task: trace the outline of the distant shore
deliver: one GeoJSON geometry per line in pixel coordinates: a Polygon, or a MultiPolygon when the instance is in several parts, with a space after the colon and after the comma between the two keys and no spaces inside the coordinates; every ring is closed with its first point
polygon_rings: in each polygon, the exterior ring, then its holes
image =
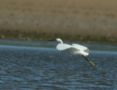
{"type": "Polygon", "coordinates": [[[22,0],[18,1],[14,0],[9,0],[11,1],[0,1],[0,38],[2,39],[6,38],[7,39],[12,38],[24,40],[51,40],[57,37],[59,37],[72,41],[76,40],[85,41],[92,41],[105,42],[116,43],[117,41],[117,14],[116,10],[117,6],[115,0],[101,0],[103,1],[95,0],[45,0],[22,0]]]}
{"type": "Polygon", "coordinates": [[[100,36],[100,38],[97,34],[97,36],[90,35],[92,36],[86,34],[82,35],[78,34],[74,34],[66,33],[67,34],[63,33],[53,33],[49,32],[51,33],[41,32],[27,32],[13,31],[14,32],[10,31],[3,31],[5,32],[0,31],[0,39],[8,39],[13,40],[11,39],[20,40],[33,41],[37,40],[46,41],[52,41],[59,37],[60,38],[61,38],[68,41],[81,41],[85,42],[83,41],[88,42],[100,42],[98,43],[104,42],[111,43],[115,43],[117,42],[117,38],[111,38],[104,36],[100,36]]]}

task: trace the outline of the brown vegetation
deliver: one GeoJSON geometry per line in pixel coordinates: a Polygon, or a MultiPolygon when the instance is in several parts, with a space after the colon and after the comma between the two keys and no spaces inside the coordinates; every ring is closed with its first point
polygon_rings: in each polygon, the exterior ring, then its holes
{"type": "Polygon", "coordinates": [[[50,37],[49,39],[57,37],[57,36],[67,38],[74,40],[87,40],[104,40],[113,42],[117,41],[117,14],[116,10],[117,6],[117,1],[115,0],[65,0],[1,0],[0,3],[0,32],[1,38],[11,37],[15,37],[36,38],[41,38],[48,39],[48,37],[50,37]]]}

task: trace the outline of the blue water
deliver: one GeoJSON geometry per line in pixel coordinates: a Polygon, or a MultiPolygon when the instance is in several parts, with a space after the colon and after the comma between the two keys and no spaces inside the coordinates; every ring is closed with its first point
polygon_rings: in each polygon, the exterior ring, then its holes
{"type": "Polygon", "coordinates": [[[97,69],[93,69],[81,56],[77,55],[72,55],[68,53],[64,52],[60,52],[55,49],[55,47],[38,47],[22,46],[4,45],[0,45],[0,90],[117,90],[117,54],[116,50],[114,51],[106,50],[91,50],[91,54],[88,58],[92,59],[96,64],[97,65],[97,69]]]}

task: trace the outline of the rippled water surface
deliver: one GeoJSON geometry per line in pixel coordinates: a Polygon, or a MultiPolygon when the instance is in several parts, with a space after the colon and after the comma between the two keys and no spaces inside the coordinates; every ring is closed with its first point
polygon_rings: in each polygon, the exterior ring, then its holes
{"type": "MultiPolygon", "coordinates": [[[[28,46],[6,45],[0,45],[0,90],[117,90],[117,54],[116,50],[110,50],[106,51],[106,47],[105,50],[91,50],[91,53],[89,57],[90,58],[96,63],[97,67],[97,69],[93,69],[81,56],[72,55],[68,53],[64,52],[60,52],[56,50],[54,46],[57,45],[53,43],[51,47],[47,42],[46,47],[33,47],[28,46]]],[[[87,46],[91,47],[90,44],[87,46]]],[[[100,45],[98,48],[100,47],[101,49],[100,45]]],[[[97,48],[98,44],[96,47],[97,48]]]]}

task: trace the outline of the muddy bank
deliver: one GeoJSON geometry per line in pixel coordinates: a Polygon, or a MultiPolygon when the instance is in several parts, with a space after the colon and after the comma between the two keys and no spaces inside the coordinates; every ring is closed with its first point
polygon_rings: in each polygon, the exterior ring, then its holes
{"type": "Polygon", "coordinates": [[[28,39],[28,40],[35,39],[42,39],[49,40],[57,37],[61,37],[66,39],[73,40],[101,41],[116,42],[117,40],[117,16],[116,7],[117,9],[116,1],[114,0],[108,1],[110,0],[101,0],[103,1],[95,0],[71,0],[43,0],[19,0],[21,1],[12,0],[8,1],[4,0],[5,1],[0,1],[0,37],[3,38],[9,38],[28,39]]]}

